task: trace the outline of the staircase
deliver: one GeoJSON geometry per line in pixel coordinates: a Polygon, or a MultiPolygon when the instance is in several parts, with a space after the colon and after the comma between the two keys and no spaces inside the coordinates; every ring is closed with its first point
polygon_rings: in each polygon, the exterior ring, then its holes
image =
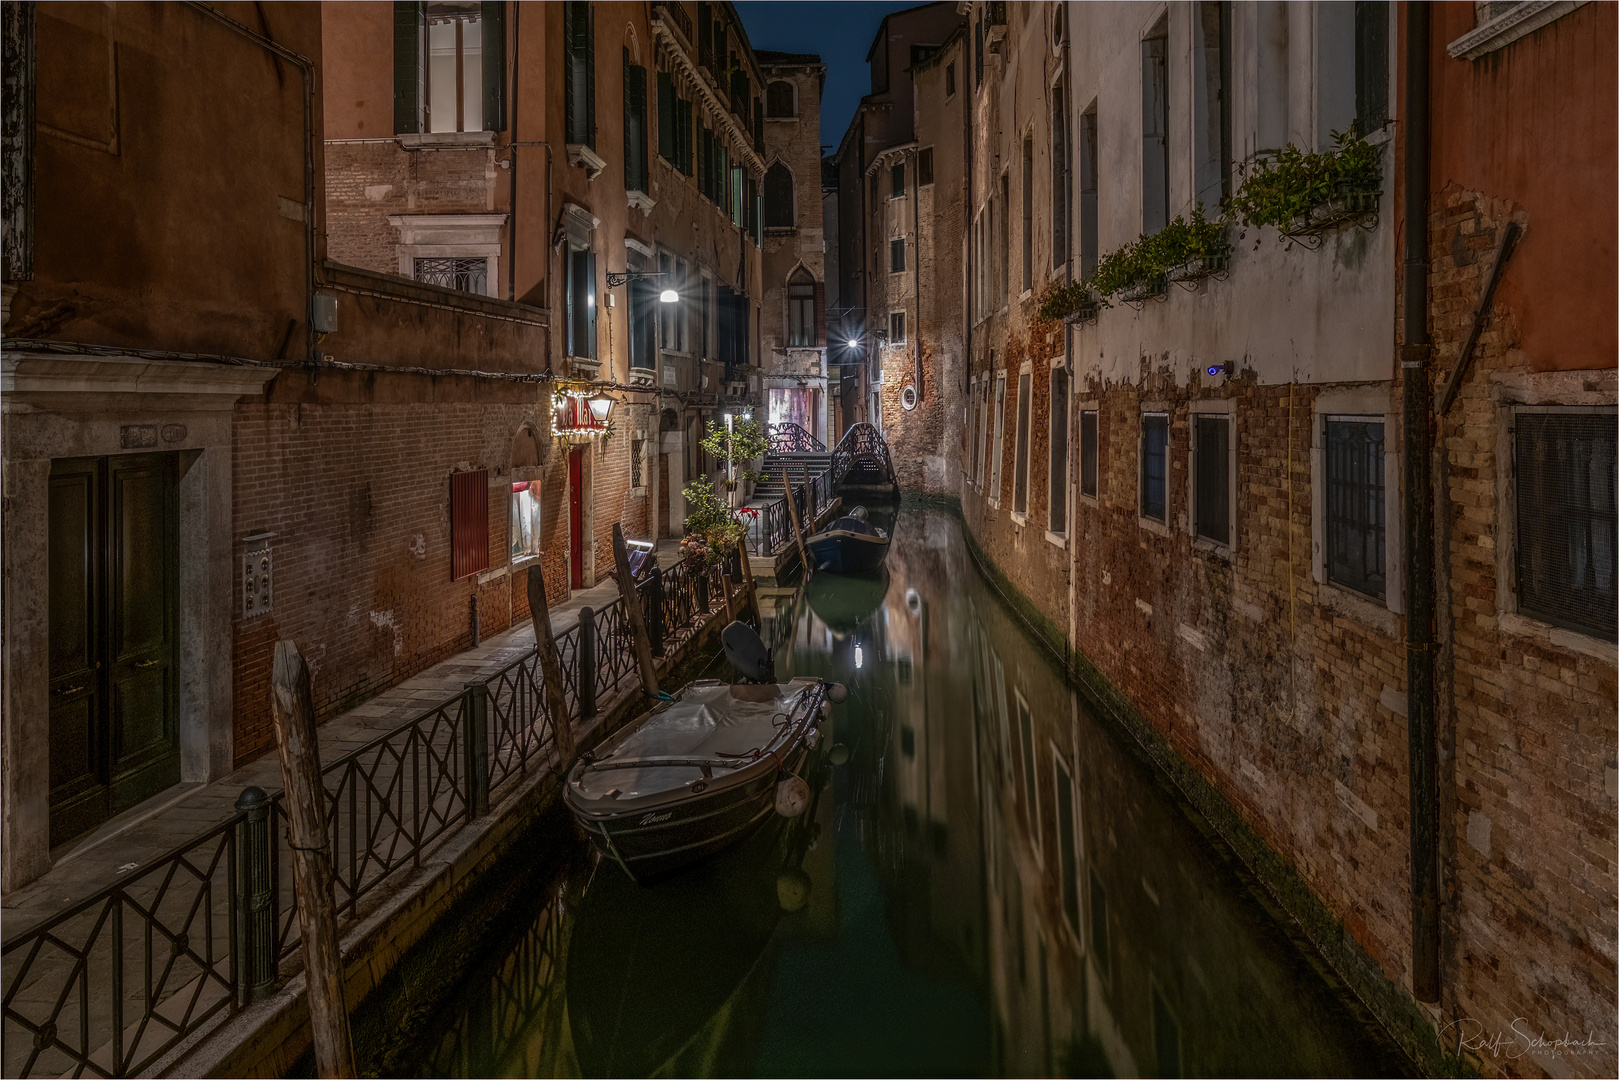
{"type": "Polygon", "coordinates": [[[772,500],[780,497],[785,493],[786,483],[789,477],[796,483],[802,483],[805,472],[812,478],[831,468],[832,456],[830,452],[779,453],[772,452],[765,456],[763,470],[768,478],[755,486],[753,494],[754,500],[772,500]]]}

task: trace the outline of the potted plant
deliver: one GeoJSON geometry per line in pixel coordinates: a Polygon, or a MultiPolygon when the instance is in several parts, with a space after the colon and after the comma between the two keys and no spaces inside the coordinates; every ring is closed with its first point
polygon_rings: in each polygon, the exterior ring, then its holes
{"type": "Polygon", "coordinates": [[[747,527],[737,514],[718,494],[711,479],[703,475],[684,487],[682,493],[689,509],[684,524],[685,535],[680,545],[684,556],[709,567],[723,562],[746,534],[747,527]]]}
{"type": "MultiPolygon", "coordinates": [[[[728,417],[725,425],[712,421],[707,432],[700,444],[705,451],[726,461],[726,489],[735,504],[738,487],[736,466],[740,463],[745,465],[763,457],[770,449],[769,440],[760,424],[749,416],[728,417]]],[[[744,469],[742,476],[744,480],[750,479],[748,470],[744,469]]]]}
{"type": "Polygon", "coordinates": [[[1321,153],[1306,152],[1289,143],[1280,150],[1263,152],[1243,169],[1243,179],[1229,201],[1229,212],[1245,226],[1274,225],[1284,240],[1319,247],[1324,233],[1349,224],[1375,228],[1382,183],[1381,149],[1365,141],[1354,124],[1344,132],[1333,132],[1334,147],[1321,153]]]}
{"type": "Polygon", "coordinates": [[[1088,282],[1077,281],[1053,282],[1042,295],[1037,308],[1037,318],[1044,320],[1063,320],[1069,323],[1095,321],[1101,308],[1106,303],[1088,282]]]}

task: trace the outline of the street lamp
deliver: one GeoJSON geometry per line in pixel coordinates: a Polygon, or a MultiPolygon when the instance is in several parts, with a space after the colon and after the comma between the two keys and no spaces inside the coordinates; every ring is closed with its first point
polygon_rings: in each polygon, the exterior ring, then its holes
{"type": "Polygon", "coordinates": [[[592,415],[597,424],[605,424],[610,413],[615,403],[615,399],[606,393],[598,393],[586,401],[592,415]]]}
{"type": "MultiPolygon", "coordinates": [[[[622,273],[608,272],[606,276],[608,288],[622,287],[631,280],[639,279],[656,278],[667,276],[662,272],[638,271],[627,271],[622,273]]],[[[680,298],[678,292],[672,288],[665,288],[660,292],[659,299],[661,303],[671,303],[678,302],[680,298]]]]}

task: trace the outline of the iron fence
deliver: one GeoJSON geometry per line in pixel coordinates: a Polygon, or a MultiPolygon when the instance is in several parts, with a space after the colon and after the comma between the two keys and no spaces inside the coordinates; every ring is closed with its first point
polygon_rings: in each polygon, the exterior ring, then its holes
{"type": "MultiPolygon", "coordinates": [[[[272,992],[277,967],[299,944],[283,799],[249,788],[233,816],[0,947],[4,965],[0,1062],[5,1076],[64,1075],[126,1076],[142,1072],[190,1034],[272,992]]],[[[353,920],[364,897],[401,869],[419,867],[427,850],[453,828],[488,812],[490,792],[536,768],[564,765],[554,754],[557,718],[549,714],[537,649],[323,768],[338,916],[353,920]]],[[[569,725],[593,714],[598,691],[613,692],[635,678],[636,659],[621,599],[598,610],[583,609],[579,624],[556,637],[569,725]]],[[[639,598],[665,649],[689,640],[723,603],[720,569],[683,562],[640,585],[639,598]]]]}

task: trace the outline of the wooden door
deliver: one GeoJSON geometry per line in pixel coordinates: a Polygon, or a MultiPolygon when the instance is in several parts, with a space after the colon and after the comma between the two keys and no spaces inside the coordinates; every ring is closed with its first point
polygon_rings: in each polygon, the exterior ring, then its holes
{"type": "Polygon", "coordinates": [[[177,596],[176,457],[166,454],[58,461],[53,464],[49,506],[51,844],[63,843],[179,781],[176,650],[177,596]]]}
{"type": "Polygon", "coordinates": [[[572,589],[581,589],[585,587],[584,574],[584,537],[583,520],[584,508],[583,485],[583,468],[584,448],[574,448],[569,454],[569,511],[570,547],[570,580],[572,589]]]}

